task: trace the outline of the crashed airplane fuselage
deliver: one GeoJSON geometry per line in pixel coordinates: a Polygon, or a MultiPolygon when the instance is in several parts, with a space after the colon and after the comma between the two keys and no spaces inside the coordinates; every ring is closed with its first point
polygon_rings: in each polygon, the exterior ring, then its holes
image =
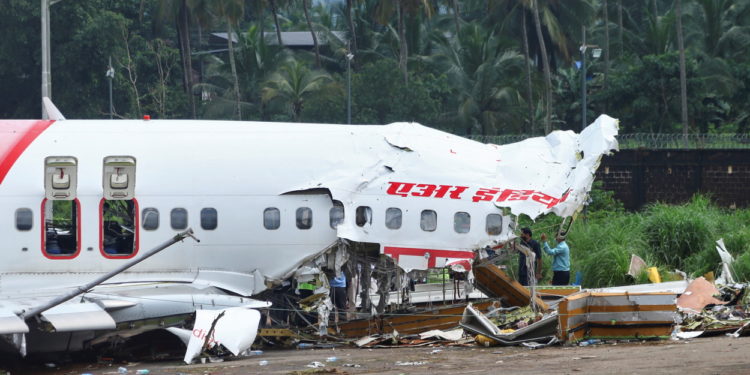
{"type": "Polygon", "coordinates": [[[127,322],[230,307],[264,305],[248,298],[280,284],[301,266],[345,241],[373,244],[404,269],[423,269],[474,257],[477,250],[514,238],[512,215],[525,214],[534,217],[547,212],[569,217],[584,203],[601,156],[616,148],[617,121],[604,115],[580,134],[566,130],[504,146],[483,144],[412,123],[371,126],[206,121],[128,120],[0,121],[0,248],[4,261],[0,267],[0,334],[19,351],[23,344],[28,351],[74,349],[127,322]],[[142,255],[148,249],[190,226],[201,242],[180,242],[78,297],[29,320],[22,313],[142,255]],[[77,347],[68,336],[58,342],[49,338],[60,332],[75,332],[77,347]]]}

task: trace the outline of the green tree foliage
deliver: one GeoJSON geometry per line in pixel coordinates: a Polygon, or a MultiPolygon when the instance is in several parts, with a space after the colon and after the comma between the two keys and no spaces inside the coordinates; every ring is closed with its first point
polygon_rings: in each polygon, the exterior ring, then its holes
{"type": "MultiPolygon", "coordinates": [[[[684,127],[680,101],[680,71],[675,0],[636,2],[592,0],[439,0],[352,0],[338,3],[312,2],[306,10],[302,1],[172,0],[63,0],[51,6],[53,100],[69,118],[99,118],[108,116],[107,79],[104,75],[111,55],[116,73],[113,83],[115,115],[126,119],[148,114],[164,118],[218,118],[262,120],[300,120],[312,122],[345,122],[347,77],[344,55],[353,51],[353,119],[360,124],[414,120],[459,134],[494,134],[528,133],[546,123],[553,129],[578,129],[581,115],[581,71],[577,68],[584,29],[588,45],[610,46],[609,64],[588,57],[588,116],[592,119],[605,110],[621,120],[623,132],[680,132],[684,127]],[[277,78],[288,75],[291,66],[327,77],[301,105],[282,104],[282,89],[277,78]],[[319,48],[281,46],[278,32],[315,30],[319,48]],[[545,65],[549,67],[550,92],[546,92],[545,65]],[[237,34],[229,40],[219,37],[228,33],[237,34]]],[[[750,0],[682,0],[682,15],[689,132],[748,132],[750,64],[746,51],[750,44],[750,0]]],[[[0,40],[0,84],[14,89],[0,92],[0,116],[7,118],[37,118],[40,112],[39,3],[18,0],[0,1],[0,11],[5,17],[0,29],[7,37],[0,40]]]]}
{"type": "Polygon", "coordinates": [[[442,104],[446,101],[447,87],[446,77],[442,76],[437,77],[429,73],[414,75],[408,85],[404,83],[400,76],[399,68],[396,61],[384,59],[364,66],[360,71],[353,75],[352,91],[353,101],[353,122],[363,124],[385,124],[398,121],[413,121],[428,124],[436,124],[440,122],[442,113],[442,104]]]}

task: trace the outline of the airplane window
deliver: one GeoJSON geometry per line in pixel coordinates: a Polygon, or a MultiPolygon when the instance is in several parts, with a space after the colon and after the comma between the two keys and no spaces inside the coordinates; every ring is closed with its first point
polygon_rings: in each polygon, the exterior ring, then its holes
{"type": "Polygon", "coordinates": [[[45,200],[43,207],[43,212],[45,227],[45,232],[43,248],[47,255],[56,256],[74,255],[79,250],[78,237],[78,200],[45,200]]]}
{"type": "Polygon", "coordinates": [[[218,216],[216,208],[202,208],[200,215],[201,221],[201,225],[202,229],[207,230],[213,230],[217,228],[218,222],[218,216]]]}
{"type": "Polygon", "coordinates": [[[399,229],[402,224],[402,211],[398,208],[388,208],[386,211],[385,224],[388,229],[399,229]]]}
{"type": "Polygon", "coordinates": [[[437,215],[435,211],[431,210],[423,210],[421,214],[421,218],[420,225],[422,230],[431,232],[436,230],[437,222],[437,215]]]}
{"type": "Polygon", "coordinates": [[[339,201],[333,201],[334,206],[330,209],[329,214],[329,222],[330,226],[334,229],[340,224],[344,222],[345,214],[343,204],[339,201]]]}
{"type": "Polygon", "coordinates": [[[170,220],[172,229],[178,230],[182,230],[187,228],[188,224],[188,213],[186,209],[182,208],[173,208],[170,213],[170,220]]]}
{"type": "Polygon", "coordinates": [[[469,213],[463,212],[456,212],[454,216],[454,230],[458,233],[468,233],[470,230],[471,218],[469,213]]]}
{"type": "Polygon", "coordinates": [[[272,230],[278,229],[280,226],[280,213],[279,209],[271,207],[264,210],[263,217],[263,221],[265,229],[272,230]]]}
{"type": "Polygon", "coordinates": [[[31,209],[27,208],[20,208],[15,211],[16,226],[19,231],[27,231],[32,229],[33,225],[33,213],[31,209]]]}
{"type": "Polygon", "coordinates": [[[150,207],[148,208],[144,208],[141,215],[143,224],[142,225],[144,230],[154,230],[158,229],[159,225],[159,212],[156,208],[150,207]]]}
{"type": "Polygon", "coordinates": [[[502,230],[502,216],[498,214],[488,214],[486,220],[486,230],[489,235],[497,235],[501,234],[502,230]]]}
{"type": "Polygon", "coordinates": [[[372,224],[372,209],[367,206],[360,206],[356,208],[355,218],[355,222],[357,226],[362,227],[366,224],[372,224]]]}
{"type": "Polygon", "coordinates": [[[298,229],[302,229],[304,230],[312,228],[312,210],[307,207],[301,207],[296,210],[296,225],[298,229]]]}
{"type": "Polygon", "coordinates": [[[101,249],[104,253],[110,255],[131,255],[137,250],[135,238],[136,224],[135,219],[136,209],[134,200],[104,200],[101,207],[102,229],[101,249]]]}

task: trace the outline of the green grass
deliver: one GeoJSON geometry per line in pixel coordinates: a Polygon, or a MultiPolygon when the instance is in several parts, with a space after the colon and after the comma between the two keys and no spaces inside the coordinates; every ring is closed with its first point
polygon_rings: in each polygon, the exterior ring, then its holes
{"type": "MultiPolygon", "coordinates": [[[[634,278],[626,275],[632,253],[646,260],[647,265],[658,267],[663,281],[671,280],[670,272],[679,270],[693,276],[699,276],[711,271],[718,275],[720,268],[720,259],[715,249],[715,241],[723,237],[728,250],[735,256],[734,273],[738,281],[750,281],[750,229],[747,225],[750,221],[750,209],[734,210],[723,209],[713,204],[708,196],[696,195],[691,201],[680,205],[652,204],[640,212],[627,212],[621,209],[621,205],[608,203],[596,205],[583,217],[579,217],[571,227],[567,241],[571,249],[571,278],[580,270],[583,274],[583,287],[600,287],[649,282],[645,275],[638,275],[634,278]]],[[[537,240],[543,231],[553,237],[560,222],[559,218],[547,215],[534,223],[522,219],[519,227],[530,225],[537,240]]],[[[545,280],[551,278],[550,256],[545,256],[545,280]]],[[[613,200],[611,196],[599,193],[604,199],[613,200]]]]}

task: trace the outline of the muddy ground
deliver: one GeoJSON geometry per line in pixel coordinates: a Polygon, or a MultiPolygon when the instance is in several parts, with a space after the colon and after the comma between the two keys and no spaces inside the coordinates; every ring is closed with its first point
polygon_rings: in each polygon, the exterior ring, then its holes
{"type": "Polygon", "coordinates": [[[266,351],[261,355],[216,363],[196,364],[188,366],[175,361],[147,362],[109,365],[77,363],[55,368],[33,366],[17,369],[11,374],[46,375],[76,375],[88,373],[94,375],[115,375],[119,366],[126,367],[131,375],[140,369],[148,369],[150,375],[179,375],[300,374],[333,373],[338,374],[473,374],[498,373],[521,374],[568,374],[583,373],[604,374],[750,374],[750,337],[732,338],[719,336],[685,341],[653,341],[595,345],[584,347],[555,346],[533,350],[522,347],[441,347],[367,349],[347,348],[328,349],[274,350],[266,351]],[[325,364],[324,368],[313,369],[306,366],[316,361],[325,364]],[[337,357],[336,362],[325,362],[330,357],[337,357]],[[261,361],[267,361],[267,365],[261,365],[261,361]]]}

